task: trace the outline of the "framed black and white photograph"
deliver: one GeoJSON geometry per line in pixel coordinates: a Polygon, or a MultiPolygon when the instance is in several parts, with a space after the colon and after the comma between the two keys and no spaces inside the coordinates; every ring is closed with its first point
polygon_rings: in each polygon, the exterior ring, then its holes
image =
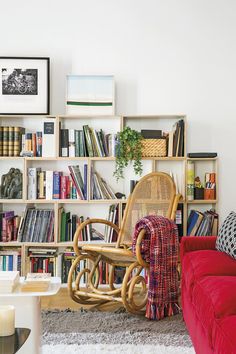
{"type": "Polygon", "coordinates": [[[44,114],[48,115],[50,110],[49,91],[49,69],[50,59],[47,57],[0,57],[0,114],[22,114],[40,114],[38,115],[44,114]]]}

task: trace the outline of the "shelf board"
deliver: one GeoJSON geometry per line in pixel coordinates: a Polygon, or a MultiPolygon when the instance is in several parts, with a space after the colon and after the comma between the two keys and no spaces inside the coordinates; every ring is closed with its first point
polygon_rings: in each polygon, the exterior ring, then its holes
{"type": "MultiPolygon", "coordinates": [[[[98,240],[94,240],[96,241],[82,241],[78,242],[78,245],[79,247],[85,245],[90,244],[88,245],[95,244],[101,246],[106,246],[111,247],[117,244],[115,243],[117,242],[108,243],[98,240]]],[[[73,247],[73,242],[69,241],[65,242],[58,242],[56,245],[59,247],[64,246],[69,247],[73,247]]]]}
{"type": "Polygon", "coordinates": [[[57,157],[37,157],[33,156],[35,157],[24,157],[26,161],[54,161],[58,159],[57,157]]]}
{"type": "Polygon", "coordinates": [[[0,199],[0,204],[9,204],[7,203],[13,204],[11,203],[15,204],[19,204],[24,203],[26,202],[22,199],[0,199]]]}
{"type": "Polygon", "coordinates": [[[95,204],[107,204],[105,203],[111,204],[115,203],[115,204],[119,203],[121,199],[100,199],[98,200],[89,200],[89,203],[92,204],[92,203],[95,204]]]}
{"type": "Polygon", "coordinates": [[[55,203],[61,204],[59,203],[64,204],[86,204],[90,202],[88,200],[72,199],[59,199],[55,200],[57,202],[55,203]]]}
{"type": "Polygon", "coordinates": [[[218,160],[218,157],[212,158],[191,158],[187,157],[187,161],[214,161],[218,160]]]}
{"type": "Polygon", "coordinates": [[[177,115],[145,115],[129,116],[123,116],[123,119],[185,119],[186,117],[186,115],[184,114],[179,114],[177,115]]]}
{"type": "Polygon", "coordinates": [[[216,199],[214,200],[200,200],[186,201],[187,204],[215,204],[219,201],[216,199]]]}
{"type": "Polygon", "coordinates": [[[142,158],[145,159],[151,159],[156,161],[160,160],[161,161],[185,161],[186,158],[184,157],[154,157],[150,158],[142,158]]]}
{"type": "Polygon", "coordinates": [[[0,156],[0,160],[6,160],[4,161],[9,160],[22,160],[23,162],[24,158],[25,157],[17,156],[0,156]]]}
{"type": "Polygon", "coordinates": [[[10,241],[8,242],[0,242],[0,247],[20,247],[24,244],[23,243],[15,241],[10,241]]]}
{"type": "Polygon", "coordinates": [[[58,118],[61,119],[82,119],[101,119],[99,120],[108,119],[120,119],[121,117],[122,116],[114,115],[82,115],[59,115],[58,118]]]}

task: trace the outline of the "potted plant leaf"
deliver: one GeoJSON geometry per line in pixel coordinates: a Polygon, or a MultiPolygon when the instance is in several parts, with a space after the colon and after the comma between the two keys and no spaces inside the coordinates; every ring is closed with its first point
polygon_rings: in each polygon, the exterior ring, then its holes
{"type": "Polygon", "coordinates": [[[133,166],[135,174],[140,176],[143,170],[142,163],[142,142],[141,144],[142,137],[140,133],[133,129],[127,126],[124,130],[118,133],[118,141],[116,153],[116,163],[114,175],[118,181],[120,178],[124,178],[124,171],[125,167],[127,167],[130,162],[133,162],[133,166]]]}

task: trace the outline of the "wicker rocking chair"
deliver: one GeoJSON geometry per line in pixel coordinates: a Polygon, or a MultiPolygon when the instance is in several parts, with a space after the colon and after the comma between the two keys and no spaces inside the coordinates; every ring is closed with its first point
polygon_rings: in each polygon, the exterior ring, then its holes
{"type": "Polygon", "coordinates": [[[89,219],[84,222],[77,228],[74,238],[74,250],[76,254],[76,258],[71,267],[68,277],[68,288],[71,298],[76,302],[86,305],[97,305],[112,301],[121,303],[129,312],[137,314],[144,313],[147,297],[147,286],[142,271],[145,268],[148,275],[149,265],[141,258],[140,247],[141,241],[145,234],[145,230],[141,230],[137,240],[136,251],[136,256],[131,252],[132,236],[136,222],[142,217],[149,214],[162,215],[174,220],[180,195],[176,195],[176,190],[175,185],[172,179],[168,174],[160,172],[153,172],[143,177],[136,186],[127,203],[121,227],[121,229],[116,225],[106,220],[100,219],[89,219]],[[90,244],[79,247],[78,242],[79,235],[82,230],[87,225],[93,223],[100,223],[105,224],[113,228],[118,234],[118,239],[115,246],[110,245],[104,246],[100,246],[97,244],[90,244]],[[109,264],[109,280],[108,291],[103,286],[101,289],[99,282],[100,277],[99,272],[99,261],[103,261],[109,264]],[[118,287],[114,283],[114,269],[118,266],[126,269],[122,284],[118,287]],[[78,271],[81,260],[86,264],[83,269],[78,271]],[[86,285],[80,285],[82,279],[86,276],[86,285]],[[77,275],[73,283],[73,278],[75,271],[77,275]]]}

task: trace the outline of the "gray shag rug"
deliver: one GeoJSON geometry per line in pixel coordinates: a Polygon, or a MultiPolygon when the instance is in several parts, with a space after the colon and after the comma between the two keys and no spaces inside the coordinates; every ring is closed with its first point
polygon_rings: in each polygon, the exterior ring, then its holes
{"type": "Polygon", "coordinates": [[[124,353],[139,353],[138,351],[134,351],[134,347],[146,346],[147,353],[194,353],[191,341],[181,315],[171,317],[158,321],[151,321],[141,316],[132,315],[122,311],[111,312],[89,311],[85,310],[75,311],[45,311],[42,313],[43,343],[43,353],[60,353],[89,353],[89,347],[94,354],[94,346],[97,350],[96,353],[105,353],[105,346],[113,345],[113,353],[118,344],[119,352],[124,346],[124,353]],[[156,351],[157,347],[163,348],[156,351]],[[87,351],[83,346],[87,346],[87,351]],[[72,351],[67,351],[69,347],[72,351]]]}

